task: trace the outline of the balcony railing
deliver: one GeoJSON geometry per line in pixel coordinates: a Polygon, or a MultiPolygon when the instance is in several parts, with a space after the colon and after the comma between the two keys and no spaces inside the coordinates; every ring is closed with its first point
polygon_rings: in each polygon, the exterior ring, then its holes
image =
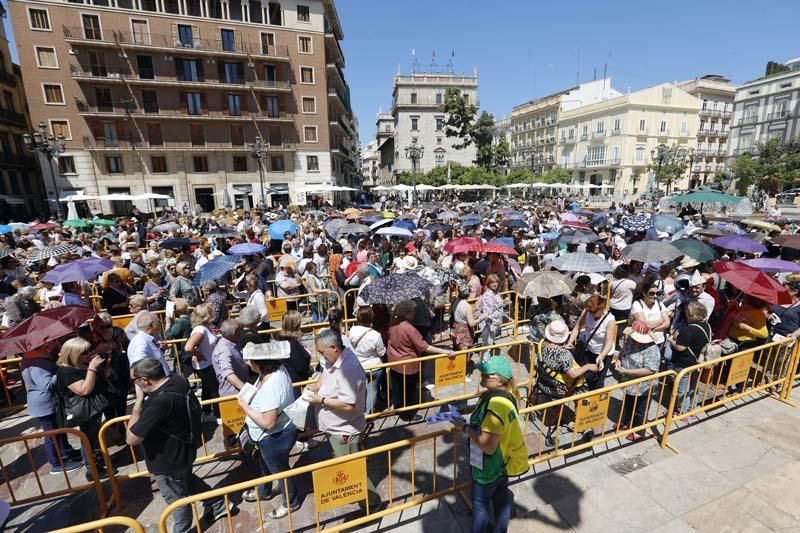
{"type": "Polygon", "coordinates": [[[615,129],[611,131],[611,135],[618,135],[622,134],[622,130],[620,129],[615,129]]]}
{"type": "Polygon", "coordinates": [[[192,80],[180,79],[175,76],[163,76],[141,77],[135,73],[131,73],[126,70],[105,69],[105,75],[80,70],[71,65],[71,74],[73,79],[95,82],[102,81],[113,83],[126,81],[138,85],[164,85],[197,86],[202,88],[243,89],[247,88],[289,90],[291,89],[291,82],[287,80],[224,80],[203,77],[202,79],[192,80]]]}
{"type": "Polygon", "coordinates": [[[567,162],[562,164],[563,168],[571,169],[592,168],[617,167],[621,164],[621,160],[617,158],[615,159],[607,159],[576,162],[567,162]]]}
{"type": "Polygon", "coordinates": [[[732,111],[728,110],[704,109],[701,109],[700,112],[701,115],[711,116],[724,117],[729,117],[732,115],[732,111]]]}
{"type": "MultiPolygon", "coordinates": [[[[201,120],[205,119],[218,120],[251,120],[251,116],[259,120],[294,120],[294,113],[281,112],[277,114],[270,114],[266,112],[257,113],[253,111],[242,110],[240,115],[231,115],[227,109],[219,109],[205,110],[200,114],[190,114],[184,109],[171,109],[159,108],[157,114],[160,118],[169,119],[201,120]]],[[[116,103],[111,105],[103,106],[89,105],[82,102],[76,102],[79,113],[85,115],[128,115],[128,110],[125,106],[116,103]]],[[[148,113],[141,109],[134,109],[129,112],[134,116],[152,116],[154,113],[148,113]]]]}
{"type": "Polygon", "coordinates": [[[581,134],[580,139],[583,140],[587,140],[589,137],[588,133],[583,133],[585,134],[581,134]]]}
{"type": "Polygon", "coordinates": [[[757,122],[758,120],[758,116],[756,115],[750,115],[739,119],[738,124],[741,125],[752,124],[757,122]]]}
{"type": "Polygon", "coordinates": [[[604,130],[602,131],[594,131],[592,135],[593,137],[594,138],[601,137],[605,137],[606,135],[606,131],[604,130]]]}
{"type": "Polygon", "coordinates": [[[649,128],[640,128],[636,131],[636,135],[641,136],[650,134],[649,133],[649,128]]]}
{"type": "Polygon", "coordinates": [[[192,39],[184,41],[171,35],[150,33],[148,34],[134,33],[122,31],[104,32],[100,39],[87,38],[83,27],[62,26],[65,41],[72,42],[90,43],[100,46],[115,46],[119,44],[133,48],[157,48],[174,50],[178,49],[184,52],[192,52],[251,55],[257,55],[289,60],[288,46],[264,46],[258,43],[238,41],[224,41],[220,39],[192,39]]]}
{"type": "Polygon", "coordinates": [[[567,144],[574,143],[576,142],[576,138],[574,137],[568,137],[564,139],[561,141],[567,144]]]}
{"type": "Polygon", "coordinates": [[[786,120],[790,115],[788,110],[784,110],[782,111],[774,112],[767,115],[768,120],[786,120]]]}
{"type": "MultiPolygon", "coordinates": [[[[253,140],[248,140],[246,144],[238,144],[230,142],[207,142],[200,144],[194,144],[189,141],[164,141],[160,143],[153,143],[146,141],[136,141],[128,139],[122,139],[108,140],[104,138],[93,139],[87,136],[83,138],[84,148],[91,150],[117,150],[127,148],[135,148],[139,150],[165,151],[172,150],[184,150],[188,149],[197,151],[212,150],[220,150],[248,152],[253,140]]],[[[287,142],[270,143],[266,150],[273,152],[290,151],[296,148],[295,143],[287,142]]]]}

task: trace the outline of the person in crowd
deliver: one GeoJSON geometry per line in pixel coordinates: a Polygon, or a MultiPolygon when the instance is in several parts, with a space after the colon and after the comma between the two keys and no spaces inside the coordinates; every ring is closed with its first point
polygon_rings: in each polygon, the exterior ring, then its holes
{"type": "Polygon", "coordinates": [[[584,311],[579,319],[578,324],[573,328],[567,348],[575,350],[575,359],[579,365],[594,363],[596,367],[592,373],[586,376],[590,390],[595,390],[603,387],[611,359],[611,354],[615,344],[617,327],[614,319],[614,315],[606,311],[605,300],[598,295],[594,295],[587,300],[584,311]],[[580,345],[575,345],[580,339],[580,345]]]}
{"type": "MultiPolygon", "coordinates": [[[[630,381],[649,376],[658,372],[660,364],[660,353],[653,334],[648,325],[642,321],[635,320],[630,327],[624,330],[623,335],[622,348],[619,353],[612,358],[612,365],[619,382],[630,381]]],[[[628,429],[639,428],[626,436],[626,440],[634,442],[645,438],[645,429],[640,427],[645,423],[654,388],[658,386],[654,381],[650,381],[626,386],[621,417],[616,430],[624,431],[628,429]]]]}
{"type": "Polygon", "coordinates": [[[129,297],[134,294],[133,289],[128,285],[124,283],[122,278],[117,273],[109,273],[107,278],[108,284],[103,291],[103,305],[107,312],[113,316],[123,315],[129,313],[129,297]]]}
{"type": "Polygon", "coordinates": [[[609,308],[616,321],[627,321],[629,317],[631,308],[633,301],[633,297],[637,284],[631,277],[632,273],[629,265],[618,265],[614,270],[610,288],[611,294],[609,308]]]}
{"type": "MultiPolygon", "coordinates": [[[[327,435],[333,457],[342,457],[359,451],[366,425],[365,413],[366,393],[366,381],[364,371],[354,353],[345,347],[340,334],[332,329],[322,329],[316,336],[315,347],[320,356],[326,360],[326,364],[318,382],[306,386],[310,393],[308,402],[318,407],[317,416],[319,430],[327,435]]],[[[381,506],[382,500],[376,491],[372,481],[367,477],[369,509],[374,512],[381,506]]],[[[413,311],[410,301],[406,306],[409,316],[413,311]]],[[[408,327],[413,329],[409,322],[408,327]]],[[[359,505],[364,505],[362,500],[359,505]]]]}
{"type": "MultiPolygon", "coordinates": [[[[284,411],[295,399],[291,379],[288,372],[286,363],[289,359],[290,349],[286,340],[260,344],[250,344],[245,348],[244,355],[248,365],[258,376],[255,386],[257,391],[249,402],[239,398],[239,403],[246,416],[245,420],[246,428],[251,441],[255,443],[259,451],[261,472],[263,476],[281,473],[290,469],[289,459],[291,451],[297,440],[298,430],[284,411]]],[[[280,519],[299,509],[300,505],[294,478],[288,477],[286,483],[278,482],[278,490],[281,494],[281,504],[273,509],[267,516],[274,519],[280,519]]],[[[272,496],[272,482],[244,492],[242,499],[247,502],[268,501],[272,496]]]]}
{"type": "MultiPolygon", "coordinates": [[[[210,328],[214,319],[214,309],[206,303],[196,306],[191,316],[192,331],[184,347],[185,353],[191,355],[191,366],[201,381],[201,400],[209,400],[219,397],[217,376],[215,375],[212,360],[214,349],[218,339],[210,328]]],[[[210,416],[212,411],[215,419],[219,418],[219,408],[217,403],[211,406],[203,405],[204,415],[210,416]]]]}
{"type": "Polygon", "coordinates": [[[384,361],[386,350],[381,334],[376,330],[372,328],[373,314],[371,307],[360,307],[357,312],[356,325],[351,327],[348,335],[352,349],[365,372],[367,383],[367,395],[365,407],[366,414],[372,413],[378,393],[382,383],[384,369],[379,367],[384,361]]]}
{"type": "MultiPolygon", "coordinates": [[[[127,415],[127,398],[130,388],[129,360],[126,354],[129,344],[129,340],[124,331],[120,328],[113,325],[113,318],[107,311],[96,314],[90,323],[90,332],[88,339],[92,344],[92,355],[98,354],[108,361],[109,372],[108,379],[108,396],[109,404],[104,413],[106,420],[127,415]]],[[[123,440],[121,434],[117,440],[123,440]]]]}
{"type": "Polygon", "coordinates": [[[147,302],[147,307],[149,311],[157,311],[165,309],[166,303],[166,298],[169,292],[163,281],[163,274],[156,268],[150,268],[147,272],[142,292],[142,296],[144,296],[147,302]]]}
{"type": "Polygon", "coordinates": [[[280,271],[276,274],[275,281],[277,288],[277,297],[286,299],[287,310],[298,310],[297,298],[293,298],[300,294],[300,289],[303,285],[301,276],[294,271],[295,263],[294,258],[281,265],[280,271]]]}
{"type": "Polygon", "coordinates": [[[545,327],[553,321],[562,319],[561,315],[558,311],[560,304],[558,296],[553,298],[538,298],[538,303],[529,307],[529,336],[533,342],[538,342],[544,338],[545,327]]]}
{"type": "MultiPolygon", "coordinates": [[[[29,415],[37,420],[41,431],[51,431],[58,427],[56,412],[56,398],[53,392],[56,385],[58,366],[56,362],[56,355],[60,351],[61,343],[58,339],[47,343],[35,350],[25,353],[21,366],[23,380],[27,393],[27,406],[29,415]]],[[[45,456],[50,466],[50,473],[54,475],[70,472],[83,467],[80,452],[72,448],[64,434],[43,438],[45,456]]]]}
{"type": "Polygon", "coordinates": [[[259,333],[258,329],[261,324],[261,313],[256,306],[246,306],[241,311],[238,317],[238,322],[241,327],[237,346],[241,352],[247,344],[252,343],[258,344],[266,342],[269,342],[270,338],[269,334],[263,333],[259,333]]]}
{"type": "MultiPolygon", "coordinates": [[[[490,346],[495,344],[495,340],[501,336],[501,326],[503,321],[504,305],[502,298],[498,293],[500,285],[500,279],[497,275],[489,274],[486,279],[486,285],[485,290],[478,300],[478,311],[483,317],[480,323],[481,337],[482,346],[490,346]]],[[[491,354],[487,351],[481,357],[485,360],[491,354]]]]}
{"type": "MultiPolygon", "coordinates": [[[[672,349],[671,365],[673,370],[679,373],[684,369],[697,364],[702,351],[712,338],[712,330],[706,319],[706,308],[697,301],[688,302],[686,313],[688,324],[679,330],[674,331],[668,339],[672,349]]],[[[677,398],[676,407],[679,413],[685,413],[689,411],[694,401],[694,394],[700,374],[695,372],[685,374],[677,386],[677,398]]]]}
{"type": "Polygon", "coordinates": [[[170,370],[169,366],[158,344],[156,343],[155,336],[160,331],[160,321],[157,315],[148,312],[144,314],[137,320],[138,332],[130,342],[128,346],[127,355],[130,367],[141,359],[151,358],[159,361],[164,368],[165,373],[169,374],[170,370]]]}
{"type": "Polygon", "coordinates": [[[125,327],[124,331],[129,340],[135,336],[138,330],[137,321],[142,315],[148,312],[147,305],[147,300],[145,296],[141,294],[132,295],[129,300],[128,307],[129,311],[133,316],[125,327]]]}
{"type": "Polygon", "coordinates": [[[218,328],[222,322],[227,316],[226,302],[227,298],[227,293],[213,280],[207,280],[201,286],[201,295],[202,301],[212,307],[214,317],[212,321],[213,327],[218,328]]]}
{"type": "Polygon", "coordinates": [[[200,302],[200,298],[197,290],[193,285],[191,280],[193,273],[190,263],[182,261],[177,263],[175,270],[177,276],[172,282],[170,286],[169,298],[174,301],[175,299],[180,298],[186,299],[190,306],[197,306],[200,302]]]}
{"type": "MultiPolygon", "coordinates": [[[[77,426],[85,434],[90,445],[90,450],[81,449],[82,462],[86,467],[86,481],[94,481],[93,475],[89,467],[88,453],[95,454],[100,449],[99,436],[103,412],[108,405],[107,379],[110,371],[105,358],[99,355],[91,355],[92,347],[90,342],[78,337],[67,340],[61,347],[57,364],[55,390],[57,395],[63,396],[66,406],[81,401],[89,405],[80,410],[88,417],[77,426]]],[[[98,473],[102,478],[107,477],[104,461],[95,458],[95,462],[98,473]]],[[[70,425],[70,420],[59,421],[59,425],[70,425]]]]}
{"type": "MultiPolygon", "coordinates": [[[[131,379],[136,385],[136,397],[126,432],[126,443],[131,446],[143,445],[146,468],[154,478],[161,496],[168,505],[182,498],[212,490],[210,486],[193,472],[193,465],[197,452],[197,441],[200,430],[200,411],[186,378],[178,374],[167,375],[163,366],[156,360],[147,358],[135,362],[131,368],[131,379]]],[[[222,497],[215,497],[204,500],[204,512],[201,519],[206,523],[215,521],[229,514],[229,509],[222,497]]],[[[193,528],[193,518],[192,507],[187,505],[173,511],[172,533],[189,533],[193,528]]]]}
{"type": "Polygon", "coordinates": [[[314,323],[318,323],[322,321],[323,317],[324,304],[327,298],[332,292],[330,289],[326,288],[325,284],[321,278],[317,275],[317,264],[310,260],[306,264],[303,279],[308,294],[308,298],[312,321],[314,323]]]}
{"type": "Polygon", "coordinates": [[[728,337],[737,344],[738,351],[743,351],[754,347],[765,342],[769,335],[767,324],[767,318],[769,314],[769,305],[765,302],[749,295],[745,295],[741,306],[730,318],[730,326],[728,332],[728,337]]]}
{"type": "Polygon", "coordinates": [[[213,348],[212,357],[212,365],[218,381],[218,397],[224,397],[238,394],[250,376],[249,370],[237,345],[241,329],[237,319],[227,319],[220,325],[220,337],[213,348]]]}
{"type": "Polygon", "coordinates": [[[481,375],[481,386],[486,389],[479,399],[467,422],[454,419],[453,424],[457,430],[463,431],[470,442],[470,467],[473,484],[471,501],[473,518],[472,531],[476,533],[489,532],[490,522],[494,524],[492,531],[507,531],[513,507],[512,494],[508,487],[509,476],[520,476],[529,470],[528,453],[519,422],[516,391],[511,364],[507,357],[498,354],[477,365],[481,375]]]}
{"type": "MultiPolygon", "coordinates": [[[[415,315],[416,303],[410,300],[405,300],[394,306],[394,324],[390,329],[387,350],[388,362],[395,362],[418,358],[425,354],[442,354],[453,355],[452,350],[447,350],[428,344],[411,322],[415,315]]],[[[389,371],[391,402],[395,410],[419,403],[419,390],[418,375],[422,366],[418,363],[391,366],[389,371]]],[[[401,420],[408,422],[420,421],[422,417],[416,414],[416,409],[405,409],[398,414],[401,420]]]]}
{"type": "Polygon", "coordinates": [[[245,301],[244,306],[255,308],[259,314],[259,323],[257,329],[269,329],[269,312],[266,305],[265,294],[259,289],[259,278],[254,274],[248,274],[245,278],[245,291],[237,295],[245,301]]]}
{"type": "MultiPolygon", "coordinates": [[[[290,355],[287,361],[283,362],[293,383],[309,380],[311,373],[311,355],[301,341],[303,333],[301,328],[302,318],[299,312],[295,310],[290,310],[283,316],[280,331],[276,336],[276,340],[288,341],[290,349],[290,355]]],[[[293,392],[298,397],[301,391],[298,389],[293,392]]]]}
{"type": "Polygon", "coordinates": [[[637,293],[631,308],[630,317],[632,321],[639,321],[647,324],[653,336],[654,341],[659,348],[663,348],[665,337],[664,332],[669,330],[671,325],[671,318],[668,310],[659,300],[659,290],[656,280],[648,279],[638,288],[637,293]]]}
{"type": "Polygon", "coordinates": [[[467,284],[456,285],[455,291],[456,297],[451,304],[450,327],[450,338],[451,336],[454,351],[463,351],[472,348],[474,341],[474,330],[479,325],[481,320],[485,317],[477,312],[473,305],[469,301],[471,298],[471,289],[467,284]]]}
{"type": "Polygon", "coordinates": [[[61,284],[63,295],[62,301],[64,305],[73,305],[83,307],[90,307],[89,303],[83,295],[83,291],[81,285],[77,282],[65,282],[61,284]]]}

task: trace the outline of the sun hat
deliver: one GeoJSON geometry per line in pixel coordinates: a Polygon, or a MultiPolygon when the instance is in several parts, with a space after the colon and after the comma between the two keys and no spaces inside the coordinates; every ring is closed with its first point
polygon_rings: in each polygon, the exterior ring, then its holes
{"type": "Polygon", "coordinates": [[[689,281],[691,286],[705,285],[706,281],[706,280],[699,272],[695,271],[692,275],[689,281]]]}
{"type": "Polygon", "coordinates": [[[403,260],[405,265],[406,270],[413,270],[417,269],[418,265],[418,261],[415,257],[410,255],[406,255],[403,260]]]}
{"type": "Polygon", "coordinates": [[[643,321],[635,320],[632,325],[626,328],[623,332],[623,334],[628,336],[635,341],[641,344],[645,344],[654,343],[655,341],[649,326],[643,321]]]}
{"type": "Polygon", "coordinates": [[[287,341],[275,341],[267,343],[249,343],[243,348],[242,355],[245,360],[284,360],[289,358],[291,351],[290,343],[287,341]]]}
{"type": "Polygon", "coordinates": [[[500,355],[496,355],[489,358],[485,361],[476,365],[477,369],[483,374],[496,374],[508,380],[513,377],[513,373],[511,365],[509,361],[505,356],[500,355]]]}
{"type": "Polygon", "coordinates": [[[556,344],[562,344],[569,338],[570,331],[566,323],[561,320],[554,320],[547,325],[545,329],[544,335],[547,340],[556,344]]]}
{"type": "Polygon", "coordinates": [[[686,269],[693,268],[699,266],[699,262],[693,258],[689,256],[684,256],[679,265],[681,269],[686,269]]]}

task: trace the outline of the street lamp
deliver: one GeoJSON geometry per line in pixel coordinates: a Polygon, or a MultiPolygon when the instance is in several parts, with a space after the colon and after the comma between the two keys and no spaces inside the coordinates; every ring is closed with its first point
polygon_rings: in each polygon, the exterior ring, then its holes
{"type": "Polygon", "coordinates": [[[60,202],[60,197],[55,170],[52,163],[54,158],[65,151],[65,137],[62,135],[55,136],[49,133],[46,125],[43,121],[38,124],[38,129],[28,134],[23,135],[23,142],[28,149],[32,152],[38,152],[44,156],[48,163],[54,188],[55,198],[55,214],[60,220],[62,216],[60,202]]]}
{"type": "Polygon", "coordinates": [[[265,195],[265,188],[264,183],[265,177],[264,162],[268,155],[268,151],[270,147],[270,143],[264,141],[263,137],[259,134],[257,134],[255,142],[250,147],[252,156],[257,162],[259,172],[260,192],[260,209],[264,210],[266,206],[265,195]]]}
{"type": "Polygon", "coordinates": [[[423,157],[424,151],[424,146],[418,145],[416,137],[414,138],[411,145],[404,147],[406,157],[412,161],[413,198],[413,202],[415,206],[417,203],[417,175],[416,177],[418,161],[423,157]]]}
{"type": "Polygon", "coordinates": [[[655,190],[657,194],[659,191],[659,180],[661,168],[665,160],[666,156],[665,151],[661,148],[665,145],[662,144],[657,147],[657,149],[651,149],[651,160],[657,163],[656,173],[655,178],[655,190]]]}
{"type": "Polygon", "coordinates": [[[689,184],[691,189],[694,189],[693,180],[693,164],[695,157],[695,148],[690,148],[688,152],[689,167],[689,176],[690,182],[689,184]]]}

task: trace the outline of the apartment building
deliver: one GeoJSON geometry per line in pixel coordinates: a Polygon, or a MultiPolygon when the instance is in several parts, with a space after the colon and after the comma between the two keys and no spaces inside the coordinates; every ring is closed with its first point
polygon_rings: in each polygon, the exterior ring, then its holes
{"type": "Polygon", "coordinates": [[[556,147],[560,112],[622,95],[612,88],[610,77],[586,83],[520,104],[512,109],[510,130],[511,134],[511,167],[531,167],[536,174],[541,174],[556,167],[556,147]]]}
{"type": "Polygon", "coordinates": [[[694,188],[704,185],[717,173],[725,170],[731,129],[731,121],[737,87],[727,78],[717,75],[706,75],[699,78],[678,84],[679,88],[698,98],[699,104],[699,125],[696,138],[696,148],[692,154],[689,187],[694,188]]]}
{"type": "Polygon", "coordinates": [[[744,153],[752,153],[758,144],[773,138],[778,138],[785,142],[800,139],[800,56],[783,63],[789,70],[760,78],[743,84],[736,91],[731,128],[731,139],[727,155],[732,158],[744,153]]]}
{"type": "MultiPolygon", "coordinates": [[[[55,203],[48,207],[42,182],[42,177],[34,157],[24,146],[22,135],[31,131],[30,121],[27,113],[22,76],[20,66],[12,63],[4,25],[0,25],[0,99],[0,208],[2,221],[19,220],[28,220],[54,209],[55,203]]],[[[0,17],[6,17],[5,7],[0,3],[0,17]]]]}
{"type": "MultiPolygon", "coordinates": [[[[652,160],[651,152],[660,144],[677,145],[687,150],[695,147],[699,123],[698,98],[671,84],[663,84],[632,93],[562,111],[559,118],[558,166],[572,171],[574,184],[595,186],[587,189],[589,194],[612,194],[620,200],[632,198],[646,191],[661,187],[655,183],[654,172],[646,170],[652,160]]],[[[688,180],[688,174],[679,183],[673,183],[673,188],[686,188],[688,180]]]]}
{"type": "Polygon", "coordinates": [[[445,132],[446,114],[441,111],[446,90],[450,88],[458,88],[469,103],[478,105],[478,74],[471,76],[460,75],[449,72],[435,72],[431,73],[415,71],[408,75],[397,74],[393,84],[392,120],[394,129],[390,164],[393,172],[412,171],[412,161],[405,156],[405,147],[413,143],[424,146],[423,156],[418,162],[418,171],[426,172],[436,167],[446,166],[448,162],[455,162],[467,166],[473,166],[476,155],[474,144],[462,149],[457,149],[453,146],[461,143],[461,139],[446,137],[445,132]]]}
{"type": "MultiPolygon", "coordinates": [[[[157,193],[172,196],[175,206],[207,211],[223,207],[223,199],[232,196],[242,205],[246,196],[250,205],[259,205],[262,175],[251,147],[260,136],[266,146],[261,152],[266,204],[306,203],[305,188],[323,185],[349,185],[358,180],[349,89],[343,73],[345,61],[339,41],[344,37],[333,0],[283,0],[278,2],[235,0],[11,0],[10,7],[33,122],[45,121],[53,133],[68,139],[57,179],[62,196],[81,189],[88,194],[129,193],[157,193]]],[[[102,205],[103,211],[126,211],[130,204],[102,205]]],[[[173,202],[165,200],[137,206],[144,210],[173,202]]]]}

